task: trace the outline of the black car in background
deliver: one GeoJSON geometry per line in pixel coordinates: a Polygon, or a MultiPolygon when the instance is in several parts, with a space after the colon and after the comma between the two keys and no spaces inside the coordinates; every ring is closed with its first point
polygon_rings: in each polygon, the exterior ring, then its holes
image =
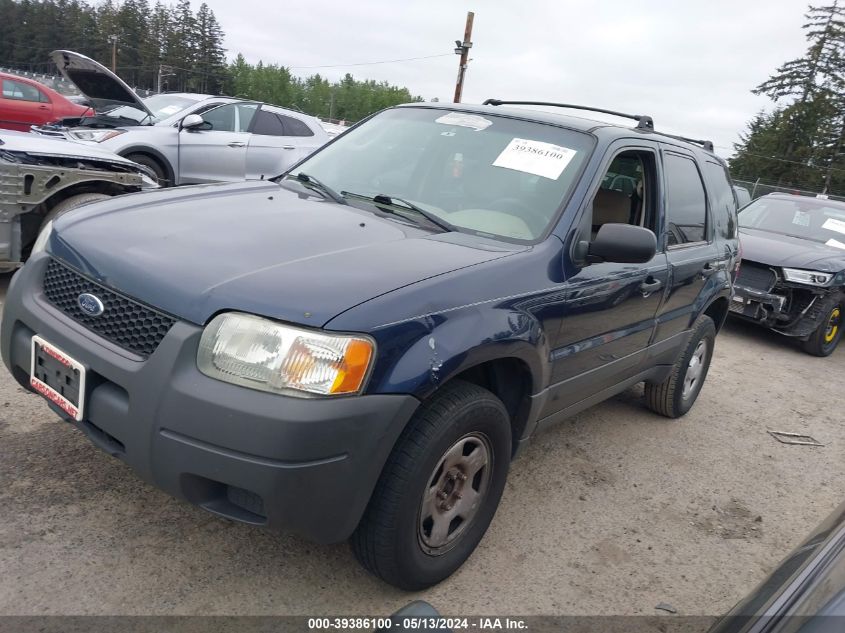
{"type": "Polygon", "coordinates": [[[829,356],[842,339],[842,314],[845,302],[845,203],[826,199],[787,194],[773,193],[757,199],[741,210],[739,217],[742,261],[731,305],[731,313],[768,327],[779,333],[802,340],[804,351],[817,356],[829,356]]]}

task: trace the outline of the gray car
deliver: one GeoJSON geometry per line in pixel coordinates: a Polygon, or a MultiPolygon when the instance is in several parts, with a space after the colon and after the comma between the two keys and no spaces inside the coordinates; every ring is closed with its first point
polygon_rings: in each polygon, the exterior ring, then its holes
{"type": "Polygon", "coordinates": [[[32,130],[40,134],[55,135],[102,147],[153,169],[162,186],[268,178],[278,175],[328,141],[329,137],[317,118],[302,113],[255,101],[193,93],[165,93],[142,99],[122,80],[96,61],[75,52],[60,50],[51,54],[63,76],[75,84],[95,107],[97,116],[62,121],[61,125],[43,126],[32,130]]]}

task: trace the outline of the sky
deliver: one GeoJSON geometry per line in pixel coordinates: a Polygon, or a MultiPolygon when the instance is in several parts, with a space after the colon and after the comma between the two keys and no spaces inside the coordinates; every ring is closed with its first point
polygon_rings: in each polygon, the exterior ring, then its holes
{"type": "Polygon", "coordinates": [[[714,140],[719,154],[729,157],[739,134],[758,110],[773,106],[769,100],[749,92],[784,62],[803,54],[807,46],[801,27],[806,4],[799,0],[679,0],[671,1],[466,0],[316,0],[270,3],[265,0],[206,0],[224,29],[229,57],[241,52],[249,62],[277,63],[290,67],[294,75],[320,74],[334,80],[349,72],[359,79],[373,79],[403,86],[426,100],[452,101],[459,57],[453,53],[455,39],[462,39],[467,10],[476,12],[463,98],[464,103],[479,103],[488,98],[567,102],[653,116],[657,130],[714,140]],[[411,61],[363,65],[352,64],[441,55],[445,56],[411,61]]]}

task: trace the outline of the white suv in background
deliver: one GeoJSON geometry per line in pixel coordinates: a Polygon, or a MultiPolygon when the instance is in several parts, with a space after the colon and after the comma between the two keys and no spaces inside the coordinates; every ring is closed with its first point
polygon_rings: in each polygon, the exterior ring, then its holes
{"type": "Polygon", "coordinates": [[[163,186],[249,179],[269,178],[280,174],[328,141],[329,137],[317,118],[298,112],[258,102],[228,97],[188,93],[165,93],[142,99],[122,80],[96,61],[74,52],[60,50],[50,53],[63,76],[76,85],[96,110],[96,116],[67,119],[55,125],[33,128],[34,132],[98,145],[150,168],[163,186]]]}

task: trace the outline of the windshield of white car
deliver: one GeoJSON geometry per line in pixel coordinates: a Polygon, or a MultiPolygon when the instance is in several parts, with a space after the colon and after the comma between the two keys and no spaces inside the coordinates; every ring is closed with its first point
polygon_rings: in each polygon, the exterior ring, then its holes
{"type": "Polygon", "coordinates": [[[153,123],[170,117],[184,110],[197,103],[197,100],[186,97],[169,94],[160,94],[143,99],[144,105],[153,113],[152,117],[146,112],[138,108],[128,105],[118,107],[101,113],[106,116],[133,120],[139,123],[153,123]]]}
{"type": "Polygon", "coordinates": [[[740,227],[760,230],[823,243],[845,249],[845,207],[814,198],[786,198],[766,197],[757,199],[741,210],[738,217],[740,227]]]}
{"type": "Polygon", "coordinates": [[[297,170],[308,174],[337,192],[352,192],[370,199],[382,195],[411,204],[460,231],[522,242],[534,242],[546,232],[575,183],[594,146],[593,138],[586,134],[552,125],[500,116],[420,107],[386,110],[346,133],[298,166],[297,170]]]}

